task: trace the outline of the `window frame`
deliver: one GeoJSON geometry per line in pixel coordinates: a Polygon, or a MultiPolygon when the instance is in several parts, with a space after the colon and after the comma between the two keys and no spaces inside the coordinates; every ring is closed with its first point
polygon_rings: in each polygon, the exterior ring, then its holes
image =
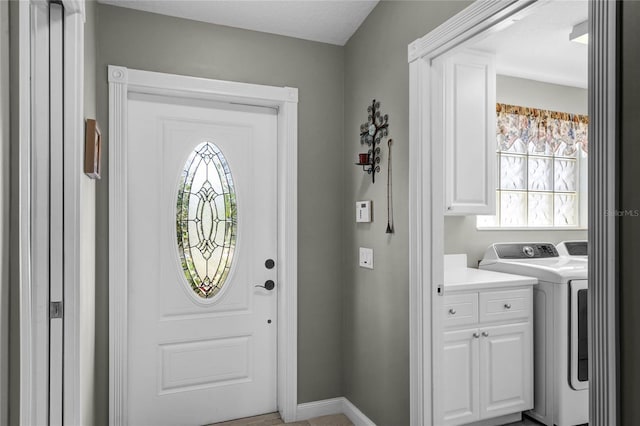
{"type": "Polygon", "coordinates": [[[496,157],[496,209],[494,215],[476,215],[476,231],[514,231],[531,230],[535,231],[548,230],[554,231],[575,230],[586,230],[588,225],[588,154],[578,147],[574,157],[566,157],[551,155],[540,155],[526,151],[521,153],[501,151],[498,146],[495,153],[496,157]],[[516,192],[525,194],[524,201],[524,209],[527,224],[529,212],[529,193],[543,193],[551,195],[552,201],[552,221],[555,214],[555,194],[575,194],[576,199],[575,204],[577,217],[576,224],[572,226],[548,225],[543,226],[526,224],[514,226],[503,225],[501,217],[501,192],[516,192]],[[549,191],[530,190],[529,185],[529,157],[551,159],[552,175],[555,180],[555,159],[575,159],[575,191],[555,191],[555,187],[549,191]],[[524,189],[507,189],[501,188],[501,164],[503,155],[525,158],[524,180],[524,189]],[[481,224],[481,219],[489,217],[496,217],[494,224],[485,226],[481,224]]]}

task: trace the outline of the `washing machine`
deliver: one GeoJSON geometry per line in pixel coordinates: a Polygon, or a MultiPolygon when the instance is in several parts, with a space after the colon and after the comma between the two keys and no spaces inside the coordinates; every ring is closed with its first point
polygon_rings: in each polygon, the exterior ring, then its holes
{"type": "Polygon", "coordinates": [[[534,289],[534,408],[527,415],[549,426],[572,426],[588,423],[588,386],[587,295],[588,284],[587,280],[588,262],[583,259],[575,259],[570,256],[561,256],[552,243],[497,243],[489,246],[478,268],[538,278],[539,283],[534,289]]]}

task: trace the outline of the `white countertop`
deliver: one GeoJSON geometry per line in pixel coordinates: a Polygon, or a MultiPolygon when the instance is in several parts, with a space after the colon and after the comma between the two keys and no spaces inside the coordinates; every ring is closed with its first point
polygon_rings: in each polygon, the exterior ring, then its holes
{"type": "Polygon", "coordinates": [[[480,290],[490,288],[498,288],[513,287],[531,285],[536,285],[538,282],[537,278],[478,269],[467,267],[467,263],[466,254],[460,255],[445,255],[444,283],[445,291],[453,291],[480,290]]]}

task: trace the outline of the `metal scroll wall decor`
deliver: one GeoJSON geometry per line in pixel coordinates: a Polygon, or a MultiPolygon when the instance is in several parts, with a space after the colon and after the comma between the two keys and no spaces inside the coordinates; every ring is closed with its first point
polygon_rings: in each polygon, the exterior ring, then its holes
{"type": "Polygon", "coordinates": [[[369,150],[365,153],[360,153],[357,165],[362,166],[364,171],[372,176],[372,182],[375,183],[375,174],[380,172],[380,144],[383,138],[388,135],[388,115],[380,113],[380,102],[374,99],[371,104],[367,109],[368,117],[367,122],[360,126],[360,141],[362,145],[367,145],[369,150]]]}

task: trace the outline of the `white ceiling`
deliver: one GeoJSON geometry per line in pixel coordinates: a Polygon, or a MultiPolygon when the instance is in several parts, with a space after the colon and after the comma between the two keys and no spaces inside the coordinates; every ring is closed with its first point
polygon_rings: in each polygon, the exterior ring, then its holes
{"type": "Polygon", "coordinates": [[[574,25],[586,21],[588,17],[588,2],[583,0],[556,0],[544,4],[534,9],[529,15],[513,22],[503,30],[491,34],[474,45],[475,48],[496,53],[496,65],[498,74],[506,75],[583,88],[587,88],[588,46],[570,41],[569,36],[574,25]]]}
{"type": "Polygon", "coordinates": [[[194,20],[269,33],[338,45],[344,45],[349,39],[376,5],[379,0],[232,0],[97,0],[102,3],[194,20]]]}

